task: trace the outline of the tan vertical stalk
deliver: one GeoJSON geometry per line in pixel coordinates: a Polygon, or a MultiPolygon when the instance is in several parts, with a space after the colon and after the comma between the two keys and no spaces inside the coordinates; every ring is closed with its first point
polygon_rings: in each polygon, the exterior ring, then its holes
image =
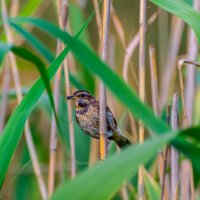
{"type": "MultiPolygon", "coordinates": [[[[57,144],[57,130],[55,118],[56,117],[52,116],[51,130],[50,145],[50,151],[49,170],[48,189],[48,194],[50,197],[52,193],[53,193],[55,181],[55,174],[56,162],[57,144]]],[[[62,68],[60,67],[57,73],[56,74],[54,84],[54,98],[56,111],[58,111],[59,105],[59,98],[60,94],[59,90],[60,86],[60,81],[62,68]]],[[[58,19],[59,24],[61,28],[63,27],[62,23],[63,19],[66,21],[67,21],[67,6],[65,5],[64,4],[61,10],[61,2],[59,1],[57,1],[57,5],[58,19]]],[[[62,50],[62,46],[60,41],[58,41],[57,44],[57,54],[59,54],[62,50]]]]}
{"type": "MultiPolygon", "coordinates": [[[[47,192],[44,180],[39,163],[36,152],[34,144],[32,140],[32,138],[28,121],[27,121],[25,125],[25,137],[29,151],[33,166],[34,171],[39,187],[42,197],[42,199],[47,199],[47,192]]],[[[12,53],[10,53],[8,54],[11,64],[11,69],[14,80],[14,82],[17,94],[18,103],[22,100],[22,96],[21,85],[19,77],[19,75],[17,67],[17,63],[15,57],[12,53]]],[[[5,33],[6,33],[7,42],[12,43],[13,43],[13,40],[11,31],[7,21],[7,13],[5,1],[6,0],[2,0],[2,16],[4,24],[5,33]]]]}
{"type": "MultiPolygon", "coordinates": [[[[170,149],[168,144],[167,147],[165,149],[163,157],[163,166],[162,185],[161,183],[162,189],[161,196],[161,200],[168,200],[170,195],[170,183],[169,176],[170,175],[166,174],[166,170],[169,159],[169,151],[170,149]]],[[[171,106],[170,103],[167,107],[166,121],[168,126],[170,125],[171,115],[171,106]]]]}
{"type": "MultiPolygon", "coordinates": [[[[50,146],[50,152],[49,165],[48,184],[48,194],[50,197],[52,193],[53,193],[55,181],[55,174],[56,162],[57,144],[57,130],[56,123],[54,115],[52,115],[51,127],[50,146]]],[[[57,72],[55,77],[54,84],[54,96],[55,108],[58,113],[59,103],[59,98],[60,94],[59,90],[60,86],[61,70],[62,71],[61,67],[60,67],[57,72]]],[[[57,45],[57,53],[58,55],[61,51],[61,44],[58,40],[57,45]]]]}
{"type": "MultiPolygon", "coordinates": [[[[158,91],[158,82],[157,71],[156,56],[155,47],[154,45],[150,45],[149,50],[149,56],[150,66],[151,82],[152,100],[153,108],[156,115],[157,116],[161,115],[160,114],[159,100],[158,91]]],[[[162,183],[163,177],[162,178],[163,172],[163,153],[161,150],[158,155],[158,167],[160,179],[160,183],[162,183]]]]}
{"type": "MultiPolygon", "coordinates": [[[[145,102],[145,41],[146,23],[146,0],[141,0],[140,3],[140,36],[139,55],[139,94],[141,101],[145,102]]],[[[138,178],[138,198],[139,200],[143,200],[144,198],[144,186],[143,173],[143,169],[142,165],[139,169],[138,178]]],[[[144,139],[144,126],[142,122],[140,120],[139,125],[139,142],[140,144],[143,143],[144,139]]]]}
{"type": "MultiPolygon", "coordinates": [[[[70,165],[71,173],[71,178],[74,178],[76,175],[76,163],[75,150],[75,146],[74,129],[72,113],[72,103],[71,101],[67,101],[68,113],[69,132],[70,140],[70,155],[71,161],[70,165]]],[[[70,92],[71,85],[70,87],[69,72],[69,68],[68,63],[66,57],[64,60],[63,66],[64,64],[64,70],[66,85],[66,95],[69,96],[71,95],[71,90],[70,92]]],[[[67,23],[66,18],[61,15],[59,19],[59,24],[62,29],[65,30],[66,28],[67,23]]],[[[58,8],[60,10],[63,9],[63,13],[65,11],[68,5],[68,0],[62,0],[62,7],[61,4],[61,0],[58,0],[59,3],[58,8]],[[59,6],[61,6],[60,9],[59,8],[59,6]]],[[[64,48],[64,43],[63,46],[62,48],[64,48]]]]}
{"type": "Polygon", "coordinates": [[[158,82],[157,71],[156,56],[155,47],[154,45],[150,45],[149,50],[150,66],[151,82],[152,98],[153,108],[156,115],[159,116],[160,114],[159,98],[158,91],[158,82]]]}
{"type": "MultiPolygon", "coordinates": [[[[100,124],[100,160],[105,160],[106,152],[106,140],[105,136],[106,130],[106,89],[102,81],[100,83],[100,124]]],[[[102,35],[102,39],[101,44],[102,42],[101,49],[101,57],[104,62],[108,61],[107,60],[107,56],[108,40],[109,25],[110,13],[110,5],[111,1],[109,0],[104,0],[103,3],[103,16],[102,35]]]]}
{"type": "MultiPolygon", "coordinates": [[[[171,199],[174,200],[179,199],[179,155],[175,148],[173,147],[171,147],[171,199]]],[[[174,130],[178,129],[179,125],[178,108],[178,96],[176,92],[173,96],[172,109],[172,114],[171,125],[174,130]]]]}

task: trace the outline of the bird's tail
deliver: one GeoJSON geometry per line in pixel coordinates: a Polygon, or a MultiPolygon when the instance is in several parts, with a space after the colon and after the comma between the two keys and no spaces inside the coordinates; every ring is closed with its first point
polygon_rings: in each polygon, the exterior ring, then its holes
{"type": "Polygon", "coordinates": [[[118,128],[117,128],[114,133],[113,136],[113,138],[116,143],[120,148],[124,148],[131,145],[131,142],[122,134],[120,129],[118,128]]]}

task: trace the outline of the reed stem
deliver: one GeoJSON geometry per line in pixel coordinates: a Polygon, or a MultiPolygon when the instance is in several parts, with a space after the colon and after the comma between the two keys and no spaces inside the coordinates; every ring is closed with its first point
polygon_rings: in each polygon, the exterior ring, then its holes
{"type": "MultiPolygon", "coordinates": [[[[100,85],[100,126],[100,160],[105,160],[106,154],[106,140],[105,135],[107,127],[106,122],[106,89],[104,84],[101,80],[100,85]]],[[[106,62],[107,61],[108,51],[107,52],[108,44],[108,37],[109,29],[110,11],[110,7],[111,1],[109,0],[104,0],[103,3],[103,17],[102,34],[101,57],[104,62],[106,62]]]]}

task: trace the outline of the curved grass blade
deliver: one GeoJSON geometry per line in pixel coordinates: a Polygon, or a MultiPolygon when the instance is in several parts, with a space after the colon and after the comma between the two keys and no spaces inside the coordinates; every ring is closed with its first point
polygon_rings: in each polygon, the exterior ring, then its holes
{"type": "Polygon", "coordinates": [[[196,11],[187,3],[183,1],[165,0],[149,0],[153,3],[167,11],[179,17],[187,23],[189,24],[196,34],[199,44],[200,42],[200,28],[199,24],[200,18],[200,13],[196,11]]]}
{"type": "MultiPolygon", "coordinates": [[[[45,45],[43,45],[41,41],[40,41],[33,35],[17,24],[13,22],[10,22],[10,26],[15,29],[16,33],[17,32],[24,37],[26,41],[40,53],[49,63],[53,61],[54,57],[54,56],[48,49],[45,45]]],[[[74,86],[78,89],[85,89],[79,81],[74,75],[70,73],[69,75],[70,81],[73,85],[74,86]]],[[[1,55],[0,53],[0,57],[1,59],[1,55]]]]}
{"type": "Polygon", "coordinates": [[[41,75],[41,77],[43,81],[46,88],[53,111],[56,121],[57,126],[60,133],[61,133],[61,130],[58,118],[56,112],[53,98],[51,90],[49,78],[45,65],[42,60],[38,58],[38,57],[28,50],[22,47],[17,47],[13,45],[8,44],[4,44],[4,48],[2,49],[0,49],[0,53],[1,51],[5,51],[6,53],[10,50],[11,51],[16,55],[24,59],[33,63],[37,68],[41,75]]]}
{"type": "MultiPolygon", "coordinates": [[[[25,124],[26,121],[36,104],[43,92],[45,88],[43,82],[41,78],[39,78],[19,104],[14,111],[10,117],[4,129],[2,134],[0,136],[0,156],[1,160],[0,165],[0,188],[1,188],[7,172],[10,163],[17,146],[21,138],[25,124]]],[[[49,77],[50,81],[52,79],[59,67],[62,62],[70,50],[70,48],[66,47],[60,54],[51,64],[48,69],[49,77]]],[[[84,30],[87,26],[92,18],[95,12],[93,12],[84,25],[76,35],[76,37],[80,37],[79,36],[84,30]]]]}
{"type": "Polygon", "coordinates": [[[73,180],[66,183],[56,190],[51,199],[52,200],[60,199],[61,200],[66,198],[66,196],[70,199],[86,199],[104,200],[111,199],[112,197],[121,186],[126,179],[130,178],[135,175],[136,175],[138,168],[141,164],[145,164],[149,162],[156,154],[159,149],[165,144],[176,137],[177,137],[178,133],[177,132],[172,134],[170,133],[146,140],[143,145],[136,145],[124,150],[117,154],[107,159],[103,162],[87,170],[78,176],[73,180]],[[101,184],[101,189],[97,189],[101,184]],[[76,191],[78,187],[78,192],[76,191]]]}
{"type": "Polygon", "coordinates": [[[10,23],[10,26],[15,29],[16,32],[23,36],[26,41],[32,46],[41,54],[42,54],[45,59],[49,62],[52,62],[55,57],[48,48],[41,43],[37,38],[20,26],[18,24],[14,23],[10,23]]]}

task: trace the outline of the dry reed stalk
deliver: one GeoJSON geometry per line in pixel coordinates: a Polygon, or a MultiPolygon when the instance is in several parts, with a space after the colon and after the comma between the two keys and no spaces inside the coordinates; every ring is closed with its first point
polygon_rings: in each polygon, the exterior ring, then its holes
{"type": "MultiPolygon", "coordinates": [[[[55,174],[56,162],[57,144],[57,130],[55,117],[56,116],[52,115],[51,127],[50,140],[50,146],[49,151],[50,149],[49,165],[48,184],[48,194],[50,197],[52,193],[53,193],[55,181],[55,174]]],[[[54,96],[55,108],[58,113],[59,104],[60,88],[60,81],[62,68],[60,67],[57,72],[55,76],[54,85],[54,96]]],[[[57,45],[57,53],[58,55],[61,51],[61,44],[58,40],[57,45]]]]}
{"type": "MultiPolygon", "coordinates": [[[[149,53],[150,69],[151,79],[151,83],[152,99],[153,109],[157,117],[158,116],[160,115],[159,99],[158,90],[158,82],[157,71],[156,56],[155,47],[154,45],[150,45],[149,48],[149,53]]],[[[163,152],[161,149],[158,155],[158,166],[160,181],[160,182],[162,186],[163,174],[163,152]]]]}
{"type": "MultiPolygon", "coordinates": [[[[171,199],[174,200],[179,199],[179,155],[175,148],[173,147],[171,147],[171,199]]],[[[178,105],[178,95],[176,92],[173,96],[172,109],[172,114],[171,125],[173,130],[177,130],[179,127],[179,122],[178,105]]]]}
{"type": "MultiPolygon", "coordinates": [[[[102,81],[100,83],[100,106],[100,160],[105,160],[106,152],[106,140],[105,136],[106,130],[106,89],[102,81]]],[[[104,0],[103,3],[103,19],[102,32],[101,51],[101,57],[104,62],[108,61],[107,60],[108,52],[107,54],[108,42],[109,25],[110,13],[110,7],[111,1],[109,0],[104,0]]]]}
{"type": "MultiPolygon", "coordinates": [[[[53,193],[55,181],[55,172],[56,164],[57,142],[57,130],[55,118],[56,117],[52,116],[51,128],[50,145],[50,150],[49,167],[48,186],[48,194],[50,197],[52,193],[53,193]]],[[[54,84],[54,96],[55,108],[58,113],[59,104],[60,88],[60,86],[62,68],[60,67],[57,72],[55,77],[54,84]]],[[[63,21],[67,21],[67,8],[64,4],[61,10],[61,2],[57,0],[58,23],[59,22],[60,27],[63,28],[63,21]]],[[[57,52],[58,56],[59,54],[62,50],[62,46],[60,41],[58,41],[57,44],[57,52]]]]}
{"type": "MultiPolygon", "coordinates": [[[[125,53],[125,55],[123,63],[123,71],[122,73],[125,81],[128,82],[128,65],[130,61],[131,57],[134,52],[136,48],[139,44],[140,40],[140,32],[138,31],[133,37],[126,48],[125,53]]],[[[147,22],[148,26],[152,24],[155,20],[157,17],[159,12],[157,11],[151,15],[147,22]]]]}
{"type": "Polygon", "coordinates": [[[169,36],[169,24],[170,14],[164,10],[162,9],[161,8],[158,18],[158,44],[159,60],[159,65],[161,69],[160,71],[163,71],[161,70],[165,68],[164,67],[166,63],[167,52],[168,48],[165,48],[168,46],[169,36]]]}
{"type": "MultiPolygon", "coordinates": [[[[180,199],[183,200],[190,200],[190,190],[189,192],[190,188],[190,162],[187,161],[189,160],[183,160],[181,164],[180,171],[180,199]]],[[[194,200],[194,198],[191,198],[191,200],[194,200]]]]}
{"type": "MultiPolygon", "coordinates": [[[[97,161],[98,160],[97,156],[99,153],[99,146],[100,148],[99,141],[97,140],[92,138],[90,144],[90,151],[89,162],[89,166],[90,166],[94,165],[97,161]]],[[[93,5],[95,10],[96,8],[96,20],[98,32],[99,40],[98,49],[99,54],[101,51],[100,47],[101,47],[102,28],[102,24],[101,15],[100,11],[99,6],[98,0],[93,0],[93,5]]]]}
{"type": "Polygon", "coordinates": [[[166,103],[167,99],[172,81],[172,80],[175,76],[175,74],[173,74],[175,70],[176,62],[177,57],[180,45],[181,38],[183,31],[184,26],[184,22],[174,16],[172,18],[172,26],[170,35],[169,44],[170,44],[168,53],[165,67],[164,71],[164,75],[162,79],[160,91],[160,99],[161,109],[166,103]]]}
{"type": "Polygon", "coordinates": [[[128,192],[126,187],[126,183],[124,183],[124,184],[120,190],[120,192],[122,200],[129,200],[129,197],[128,192]]]}
{"type": "MultiPolygon", "coordinates": [[[[167,147],[165,149],[163,157],[163,168],[162,172],[163,172],[162,178],[163,176],[161,187],[162,185],[161,200],[168,200],[169,198],[170,193],[169,191],[170,189],[169,184],[170,186],[169,176],[166,175],[166,170],[168,162],[169,152],[169,145],[167,145],[167,147]]],[[[170,125],[171,115],[170,110],[171,112],[171,105],[168,105],[167,108],[166,123],[167,121],[168,126],[170,125]]]]}
{"type": "MultiPolygon", "coordinates": [[[[69,132],[70,140],[70,153],[71,163],[70,161],[71,176],[72,180],[76,175],[76,165],[75,150],[75,146],[74,129],[72,113],[72,103],[71,101],[67,101],[68,113],[69,132]]],[[[62,11],[61,10],[62,8],[63,13],[64,14],[60,13],[59,20],[59,24],[62,29],[65,30],[67,25],[67,11],[66,13],[68,6],[68,0],[62,0],[62,7],[61,4],[61,0],[58,0],[58,10],[62,11]]],[[[66,95],[69,96],[71,95],[69,75],[69,66],[66,58],[65,57],[63,65],[64,67],[64,72],[66,84],[66,95]]],[[[62,49],[64,49],[64,44],[62,44],[62,49]]]]}
{"type": "MultiPolygon", "coordinates": [[[[33,142],[29,125],[28,120],[25,125],[25,137],[28,148],[33,166],[35,174],[39,187],[39,189],[41,193],[42,199],[47,199],[47,192],[45,182],[43,176],[42,177],[41,167],[40,167],[36,152],[35,147],[33,142]]],[[[18,102],[19,104],[22,99],[22,95],[21,86],[18,69],[17,68],[17,64],[15,56],[14,56],[10,51],[8,55],[11,63],[11,69],[13,77],[17,95],[18,102]]],[[[5,33],[6,33],[7,42],[12,44],[13,43],[13,39],[10,27],[9,27],[7,11],[6,7],[5,0],[2,0],[2,17],[4,24],[5,33]]]]}
{"type": "MultiPolygon", "coordinates": [[[[146,101],[145,100],[145,45],[146,37],[145,39],[146,27],[146,0],[141,0],[140,3],[140,17],[139,21],[140,27],[140,35],[139,54],[139,96],[142,102],[146,101]]],[[[139,167],[138,178],[138,198],[139,200],[143,200],[144,198],[144,189],[143,170],[143,166],[141,166],[139,167]]],[[[144,140],[144,126],[142,122],[143,121],[139,121],[139,143],[142,144],[144,140]]]]}
{"type": "Polygon", "coordinates": [[[152,98],[153,108],[156,115],[157,116],[161,115],[160,114],[159,96],[158,93],[158,80],[157,71],[156,56],[155,47],[154,45],[150,45],[149,50],[150,66],[151,82],[152,98]]]}
{"type": "Polygon", "coordinates": [[[10,85],[10,63],[8,63],[8,59],[6,59],[4,67],[3,79],[2,90],[2,95],[0,109],[0,134],[1,134],[4,127],[4,126],[6,115],[8,100],[8,93],[10,85]]]}

